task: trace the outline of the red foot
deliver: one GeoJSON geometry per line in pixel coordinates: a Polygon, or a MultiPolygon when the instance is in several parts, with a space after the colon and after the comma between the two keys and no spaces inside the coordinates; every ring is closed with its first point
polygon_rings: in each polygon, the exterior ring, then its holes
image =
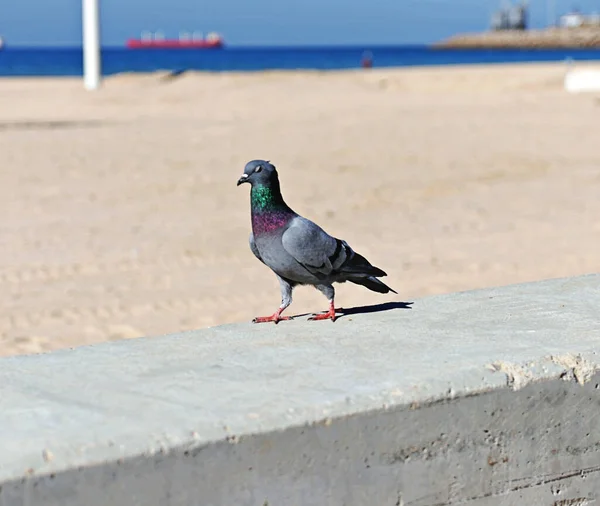
{"type": "Polygon", "coordinates": [[[334,323],[336,319],[336,314],[334,305],[333,300],[330,304],[330,308],[328,312],[315,315],[314,315],[308,319],[311,320],[322,320],[331,319],[334,323]]]}
{"type": "Polygon", "coordinates": [[[292,318],[293,317],[285,316],[281,316],[282,309],[277,310],[273,315],[264,317],[257,317],[253,319],[253,323],[259,323],[274,322],[276,325],[279,321],[286,320],[291,320],[292,318]]]}

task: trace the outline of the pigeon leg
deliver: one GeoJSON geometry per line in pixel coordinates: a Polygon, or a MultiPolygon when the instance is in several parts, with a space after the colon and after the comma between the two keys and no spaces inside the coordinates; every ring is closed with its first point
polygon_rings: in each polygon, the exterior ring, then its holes
{"type": "Polygon", "coordinates": [[[285,316],[281,316],[281,314],[286,307],[280,307],[274,314],[270,316],[260,317],[256,317],[253,319],[253,323],[258,323],[273,322],[276,324],[282,320],[291,320],[293,317],[285,316]]]}
{"type": "Polygon", "coordinates": [[[331,299],[330,302],[330,307],[328,312],[317,314],[309,318],[309,320],[320,320],[331,319],[333,323],[334,321],[335,323],[336,315],[335,308],[333,299],[331,299]]]}
{"type": "Polygon", "coordinates": [[[282,320],[291,320],[294,318],[287,316],[281,316],[281,313],[291,304],[292,300],[292,294],[293,286],[287,281],[277,275],[280,285],[281,292],[282,302],[279,308],[273,315],[262,317],[257,317],[253,319],[253,323],[258,323],[273,322],[276,324],[282,320]]]}
{"type": "Polygon", "coordinates": [[[309,318],[309,320],[321,320],[330,319],[335,323],[336,316],[334,302],[335,291],[333,286],[330,284],[324,284],[322,285],[316,285],[316,288],[324,294],[328,299],[330,303],[330,307],[328,312],[317,314],[309,318]]]}

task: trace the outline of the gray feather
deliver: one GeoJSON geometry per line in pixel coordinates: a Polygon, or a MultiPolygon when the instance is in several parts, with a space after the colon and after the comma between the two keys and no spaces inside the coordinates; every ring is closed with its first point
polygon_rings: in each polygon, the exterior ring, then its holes
{"type": "Polygon", "coordinates": [[[333,237],[328,234],[320,227],[311,221],[299,216],[292,220],[288,228],[282,236],[282,243],[285,250],[302,266],[321,280],[327,280],[334,282],[352,281],[352,278],[379,276],[386,276],[385,272],[378,268],[373,266],[361,255],[357,253],[344,241],[333,237]]]}
{"type": "Polygon", "coordinates": [[[253,254],[263,263],[264,263],[255,242],[253,232],[251,232],[249,238],[249,242],[250,248],[253,254]]]}
{"type": "Polygon", "coordinates": [[[328,276],[333,272],[334,268],[329,257],[335,252],[336,246],[336,240],[311,221],[298,216],[291,221],[289,226],[283,234],[281,239],[283,247],[294,259],[306,269],[317,276],[328,276]]]}
{"type": "Polygon", "coordinates": [[[367,277],[349,278],[348,281],[364,286],[369,289],[376,292],[380,293],[384,293],[392,292],[397,294],[397,292],[388,286],[380,280],[372,276],[367,277]]]}

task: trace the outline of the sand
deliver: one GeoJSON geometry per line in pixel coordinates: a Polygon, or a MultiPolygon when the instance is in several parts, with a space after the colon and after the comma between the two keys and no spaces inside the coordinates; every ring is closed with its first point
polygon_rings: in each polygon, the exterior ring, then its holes
{"type": "MultiPolygon", "coordinates": [[[[523,65],[332,72],[273,72],[250,74],[185,74],[172,80],[162,75],[121,75],[107,79],[101,93],[86,93],[78,79],[4,79],[0,81],[0,241],[0,355],[32,353],[104,341],[175,332],[233,322],[244,322],[275,311],[280,301],[277,279],[249,252],[249,187],[235,184],[247,160],[267,157],[278,167],[286,200],[293,208],[343,239],[389,274],[385,279],[400,295],[381,295],[348,283],[337,287],[337,306],[345,307],[412,300],[427,295],[600,271],[600,100],[594,95],[569,95],[562,90],[563,65],[523,65]]],[[[327,300],[312,287],[297,288],[289,314],[326,310],[327,300]]]]}

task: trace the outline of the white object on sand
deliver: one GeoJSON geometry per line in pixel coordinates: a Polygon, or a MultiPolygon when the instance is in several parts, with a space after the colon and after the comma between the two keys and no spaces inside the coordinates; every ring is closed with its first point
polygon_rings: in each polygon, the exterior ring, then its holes
{"type": "Polygon", "coordinates": [[[82,0],[83,30],[83,49],[84,71],[84,87],[89,90],[95,90],[99,88],[100,84],[100,42],[99,19],[99,11],[98,0],[82,0]]]}
{"type": "Polygon", "coordinates": [[[565,90],[571,93],[588,92],[600,91],[600,69],[574,69],[570,62],[565,76],[564,83],[565,90]]]}

